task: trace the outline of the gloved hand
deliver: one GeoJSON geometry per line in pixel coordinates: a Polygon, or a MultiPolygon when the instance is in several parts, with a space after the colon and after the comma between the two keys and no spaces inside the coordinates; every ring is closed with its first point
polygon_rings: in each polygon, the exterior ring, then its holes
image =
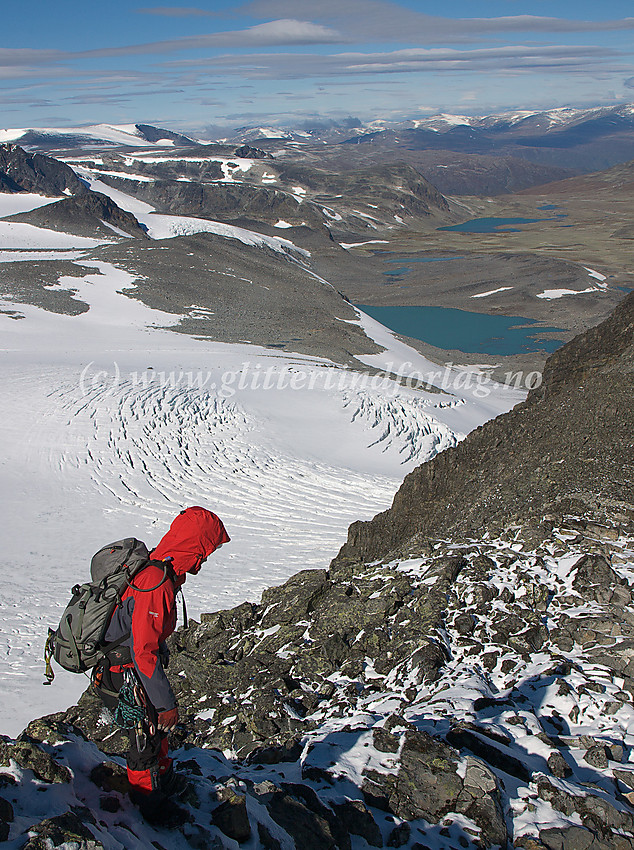
{"type": "Polygon", "coordinates": [[[179,719],[178,707],[158,713],[158,730],[161,731],[168,732],[172,731],[177,724],[179,719]]]}

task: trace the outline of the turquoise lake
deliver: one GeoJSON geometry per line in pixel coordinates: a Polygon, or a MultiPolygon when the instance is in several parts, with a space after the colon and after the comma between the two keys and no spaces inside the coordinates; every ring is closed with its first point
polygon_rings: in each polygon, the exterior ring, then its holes
{"type": "Polygon", "coordinates": [[[563,345],[563,341],[550,338],[540,339],[540,335],[546,332],[564,332],[560,328],[536,326],[536,321],[521,317],[493,315],[464,311],[453,308],[414,306],[378,306],[356,305],[360,309],[395,332],[444,349],[457,349],[464,352],[488,355],[511,355],[539,351],[552,352],[563,345]]]}
{"type": "Polygon", "coordinates": [[[521,232],[521,228],[515,227],[515,225],[549,221],[558,221],[568,216],[564,213],[560,213],[555,216],[547,218],[504,218],[486,217],[470,220],[457,225],[439,227],[438,231],[447,231],[477,233],[490,233],[521,232]]]}

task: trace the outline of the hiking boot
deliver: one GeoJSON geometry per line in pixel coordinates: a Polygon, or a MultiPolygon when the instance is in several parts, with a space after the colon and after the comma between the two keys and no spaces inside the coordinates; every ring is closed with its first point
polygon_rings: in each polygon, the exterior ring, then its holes
{"type": "Polygon", "coordinates": [[[147,795],[131,789],[130,798],[134,804],[138,806],[140,813],[146,822],[152,825],[172,829],[179,828],[190,820],[189,813],[163,793],[154,791],[147,795]]]}
{"type": "Polygon", "coordinates": [[[172,764],[168,769],[160,778],[160,791],[165,795],[178,798],[183,796],[192,786],[189,781],[182,773],[175,771],[172,764]]]}

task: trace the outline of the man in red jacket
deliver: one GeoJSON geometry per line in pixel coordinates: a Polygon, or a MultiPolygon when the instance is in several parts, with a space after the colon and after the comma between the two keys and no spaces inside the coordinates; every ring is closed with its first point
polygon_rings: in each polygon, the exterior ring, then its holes
{"type": "Polygon", "coordinates": [[[130,729],[130,744],[127,759],[127,769],[131,799],[138,804],[145,817],[156,822],[168,820],[174,813],[167,796],[175,785],[172,759],[168,757],[168,733],[177,725],[179,717],[177,703],[165,672],[164,661],[168,656],[165,642],[176,626],[175,594],[185,581],[187,574],[197,574],[208,556],[230,539],[220,519],[213,513],[197,505],[182,511],[173,521],[169,530],[151,554],[152,562],[138,573],[122,597],[122,606],[116,609],[105,637],[106,642],[125,640],[110,652],[98,670],[94,686],[108,708],[116,710],[120,690],[124,683],[132,681],[145,709],[145,717],[140,735],[130,729]]]}

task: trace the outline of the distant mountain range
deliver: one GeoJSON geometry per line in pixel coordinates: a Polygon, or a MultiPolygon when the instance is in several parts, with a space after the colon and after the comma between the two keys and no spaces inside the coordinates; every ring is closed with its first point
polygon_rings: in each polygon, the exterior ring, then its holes
{"type": "Polygon", "coordinates": [[[231,138],[232,143],[245,142],[274,145],[276,140],[304,147],[312,144],[351,145],[376,149],[382,153],[429,152],[445,151],[471,155],[494,155],[498,157],[511,157],[547,167],[573,169],[579,172],[595,171],[634,158],[634,104],[584,109],[561,108],[545,111],[519,111],[483,116],[441,114],[399,122],[378,120],[352,129],[347,121],[340,126],[319,127],[300,131],[276,128],[243,128],[231,138]]]}
{"type": "Polygon", "coordinates": [[[228,137],[221,139],[202,139],[147,124],[98,124],[84,127],[0,129],[0,143],[17,143],[26,150],[63,154],[79,150],[166,149],[174,148],[205,149],[215,142],[233,146],[254,144],[273,156],[294,149],[300,158],[305,154],[337,160],[337,167],[359,167],[359,161],[368,166],[381,162],[403,161],[417,168],[428,178],[438,177],[436,184],[441,192],[464,194],[494,194],[520,190],[541,183],[608,168],[634,158],[634,104],[588,109],[557,108],[545,111],[520,110],[484,116],[459,115],[444,113],[397,122],[380,119],[365,123],[349,118],[339,123],[330,121],[300,128],[271,126],[241,127],[228,137]],[[461,172],[467,177],[440,174],[448,155],[462,156],[461,172]],[[468,163],[465,157],[476,157],[468,163]]]}
{"type": "Polygon", "coordinates": [[[602,169],[634,157],[634,108],[631,104],[617,107],[585,110],[560,109],[539,113],[522,113],[474,118],[447,115],[437,116],[357,134],[344,143],[377,146],[385,150],[403,149],[420,151],[441,150],[472,154],[494,154],[498,156],[510,156],[549,166],[572,168],[584,172],[602,169]]]}
{"type": "Polygon", "coordinates": [[[195,141],[182,134],[145,124],[113,125],[104,123],[91,126],[58,128],[0,129],[0,143],[19,143],[21,147],[28,149],[48,150],[93,147],[145,147],[149,146],[164,147],[197,145],[195,141]]]}

